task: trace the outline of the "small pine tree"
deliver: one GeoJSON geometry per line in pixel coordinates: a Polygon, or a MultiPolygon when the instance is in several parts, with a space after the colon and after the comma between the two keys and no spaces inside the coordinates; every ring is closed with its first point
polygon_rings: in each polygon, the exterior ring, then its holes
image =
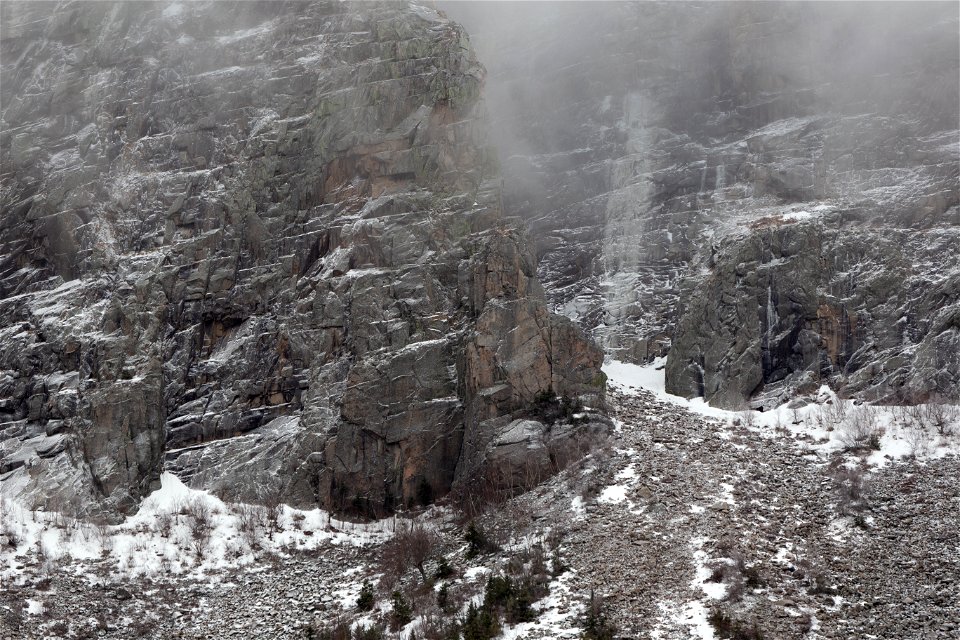
{"type": "Polygon", "coordinates": [[[453,570],[450,566],[445,556],[441,556],[438,562],[438,565],[434,573],[434,577],[437,579],[447,579],[453,575],[453,570]]]}
{"type": "Polygon", "coordinates": [[[466,616],[463,621],[461,628],[461,632],[464,640],[489,640],[495,637],[500,632],[498,621],[491,611],[485,607],[480,610],[475,604],[471,603],[466,616]]]}
{"type": "Polygon", "coordinates": [[[596,597],[594,592],[591,590],[590,600],[587,609],[582,640],[613,640],[616,629],[608,620],[606,614],[604,604],[601,598],[596,597]]]}
{"type": "Polygon", "coordinates": [[[511,579],[507,576],[491,576],[488,579],[485,592],[484,603],[484,608],[492,608],[505,606],[514,594],[514,589],[511,579]]]}
{"type": "Polygon", "coordinates": [[[535,620],[535,615],[531,606],[533,601],[528,588],[525,586],[517,589],[507,604],[506,611],[508,622],[515,624],[522,622],[529,622],[535,620]]]}
{"type": "Polygon", "coordinates": [[[474,558],[484,552],[489,544],[485,534],[482,529],[472,522],[469,525],[465,535],[465,539],[468,544],[468,548],[466,556],[469,559],[474,558]]]}
{"type": "Polygon", "coordinates": [[[393,603],[391,615],[391,630],[396,631],[408,624],[412,619],[412,609],[410,605],[406,600],[401,591],[397,590],[392,594],[393,603]]]}
{"type": "Polygon", "coordinates": [[[449,592],[447,583],[443,583],[437,592],[437,605],[443,612],[447,612],[450,605],[449,600],[449,592]]]}
{"type": "Polygon", "coordinates": [[[373,609],[375,602],[374,592],[372,586],[368,580],[365,580],[361,588],[357,603],[357,609],[360,611],[369,611],[373,609]]]}

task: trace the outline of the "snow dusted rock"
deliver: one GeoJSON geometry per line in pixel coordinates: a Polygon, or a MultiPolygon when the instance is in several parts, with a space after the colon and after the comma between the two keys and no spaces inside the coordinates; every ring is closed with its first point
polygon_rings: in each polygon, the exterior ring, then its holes
{"type": "Polygon", "coordinates": [[[88,510],[125,511],[155,487],[164,464],[194,486],[215,489],[225,497],[258,500],[279,490],[290,502],[378,512],[448,490],[465,455],[475,467],[486,449],[462,450],[480,415],[521,417],[537,394],[550,389],[602,405],[599,349],[546,308],[527,239],[500,210],[496,164],[487,148],[481,90],[484,74],[461,27],[431,9],[395,3],[220,3],[3,5],[2,220],[0,224],[0,475],[4,490],[32,504],[76,502],[88,510]],[[471,359],[490,336],[507,345],[471,359]],[[495,387],[505,390],[495,397],[480,392],[495,387]]]}
{"type": "Polygon", "coordinates": [[[932,393],[960,394],[956,322],[960,187],[958,22],[956,12],[944,6],[882,8],[775,4],[567,3],[547,13],[534,5],[477,6],[450,2],[443,6],[466,26],[489,72],[486,91],[504,171],[504,200],[529,221],[549,302],[595,335],[612,358],[640,363],[669,353],[668,386],[676,392],[727,405],[788,395],[805,377],[866,398],[924,398],[932,393]]]}
{"type": "Polygon", "coordinates": [[[547,426],[537,420],[514,420],[498,431],[490,445],[490,450],[487,456],[506,479],[515,480],[515,484],[522,485],[524,471],[531,469],[545,469],[549,464],[549,455],[546,444],[547,426]]]}
{"type": "Polygon", "coordinates": [[[885,227],[882,232],[863,229],[857,221],[863,212],[839,210],[826,213],[813,220],[796,222],[781,218],[758,225],[746,235],[725,239],[712,256],[707,276],[692,278],[685,296],[686,307],[674,337],[674,347],[667,361],[667,391],[688,397],[702,396],[715,405],[735,408],[762,390],[764,403],[775,405],[798,392],[811,392],[826,380],[843,394],[896,403],[925,401],[933,395],[957,396],[960,392],[960,274],[955,250],[960,244],[960,227],[912,229],[885,227]]]}

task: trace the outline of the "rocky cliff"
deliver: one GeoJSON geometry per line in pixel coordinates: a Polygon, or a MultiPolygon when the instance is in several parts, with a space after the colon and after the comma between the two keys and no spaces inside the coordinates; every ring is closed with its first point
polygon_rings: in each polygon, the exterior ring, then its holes
{"type": "Polygon", "coordinates": [[[665,355],[668,391],[728,406],[774,402],[825,383],[846,394],[890,401],[921,401],[933,395],[960,396],[960,371],[957,282],[960,275],[960,137],[958,16],[955,7],[933,4],[862,5],[763,3],[558,3],[546,11],[535,5],[484,6],[449,2],[443,6],[466,26],[489,72],[487,93],[503,165],[505,202],[527,219],[537,243],[541,274],[552,305],[593,333],[613,358],[640,362],[665,355]]]}
{"type": "Polygon", "coordinates": [[[0,479],[4,491],[33,504],[109,512],[133,509],[167,467],[191,484],[237,500],[283,499],[375,514],[440,495],[476,474],[491,456],[504,466],[527,464],[527,450],[548,464],[552,446],[607,424],[592,411],[574,425],[531,420],[551,393],[603,406],[602,353],[568,319],[548,313],[527,238],[501,209],[496,158],[487,150],[482,92],[484,74],[461,27],[433,10],[403,3],[184,3],[4,3],[2,10],[2,220],[0,224],[0,479]]]}

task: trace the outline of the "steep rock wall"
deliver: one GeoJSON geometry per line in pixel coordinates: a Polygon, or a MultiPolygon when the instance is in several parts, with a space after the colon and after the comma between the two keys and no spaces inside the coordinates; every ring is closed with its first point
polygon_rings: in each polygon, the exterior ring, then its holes
{"type": "Polygon", "coordinates": [[[2,163],[0,406],[0,481],[5,494],[108,513],[130,509],[155,485],[163,467],[231,499],[259,500],[279,495],[292,502],[377,513],[450,490],[460,466],[482,465],[492,434],[465,453],[462,442],[479,428],[473,415],[524,416],[535,395],[551,388],[602,407],[599,349],[547,313],[525,237],[500,210],[496,165],[486,147],[481,89],[484,75],[461,28],[432,10],[403,3],[182,3],[3,4],[2,163]],[[515,331],[539,334],[542,343],[507,344],[488,357],[471,360],[472,345],[515,331]],[[514,377],[519,352],[542,365],[514,377]],[[530,310],[527,316],[499,317],[493,310],[512,305],[530,310]],[[486,385],[507,388],[495,401],[481,401],[486,385]]]}
{"type": "Polygon", "coordinates": [[[642,3],[440,3],[465,25],[489,71],[487,95],[503,167],[505,202],[528,220],[540,257],[540,271],[551,305],[595,335],[612,358],[641,362],[668,355],[667,389],[737,406],[758,394],[782,399],[797,389],[783,377],[799,365],[793,350],[805,351],[802,368],[842,392],[888,398],[960,393],[957,362],[924,360],[925,344],[955,344],[957,332],[933,319],[955,307],[951,283],[957,270],[960,221],[960,111],[958,17],[954,8],[936,4],[642,3]],[[786,267],[766,267],[759,246],[769,242],[765,219],[820,229],[805,246],[792,239],[800,260],[828,264],[793,275],[786,267]],[[764,343],[768,290],[774,300],[804,299],[800,332],[773,350],[764,343]],[[858,289],[881,279],[887,284],[873,299],[858,289]],[[935,361],[947,369],[932,386],[924,381],[935,361]],[[898,346],[889,335],[893,326],[905,338],[898,346]],[[932,236],[941,256],[924,249],[932,236]],[[898,374],[867,373],[888,370],[896,361],[898,374]],[[884,294],[900,302],[876,304],[884,294]],[[922,281],[931,287],[928,304],[922,281]]]}

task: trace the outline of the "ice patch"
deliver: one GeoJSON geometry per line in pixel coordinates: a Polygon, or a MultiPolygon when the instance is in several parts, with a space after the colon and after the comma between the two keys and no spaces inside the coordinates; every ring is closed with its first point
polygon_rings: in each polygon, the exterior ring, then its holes
{"type": "Polygon", "coordinates": [[[692,589],[702,591],[706,597],[712,600],[721,600],[726,596],[727,588],[723,583],[711,582],[707,582],[713,571],[706,565],[709,559],[708,555],[702,548],[707,539],[703,537],[691,539],[690,544],[695,572],[695,576],[690,584],[692,589]]]}
{"type": "Polygon", "coordinates": [[[572,499],[571,504],[571,510],[578,516],[582,516],[586,514],[585,503],[581,496],[577,496],[572,499]]]}
{"type": "Polygon", "coordinates": [[[705,606],[700,602],[691,602],[686,604],[676,618],[677,622],[687,627],[691,638],[698,638],[702,640],[715,640],[714,630],[708,621],[708,614],[705,606]]]}
{"type": "Polygon", "coordinates": [[[26,607],[26,611],[28,615],[41,615],[46,611],[45,607],[41,601],[30,599],[25,600],[26,607]]]}
{"type": "Polygon", "coordinates": [[[597,499],[597,501],[603,503],[616,504],[624,502],[627,500],[627,493],[628,487],[625,485],[612,485],[604,488],[603,490],[597,499]]]}

